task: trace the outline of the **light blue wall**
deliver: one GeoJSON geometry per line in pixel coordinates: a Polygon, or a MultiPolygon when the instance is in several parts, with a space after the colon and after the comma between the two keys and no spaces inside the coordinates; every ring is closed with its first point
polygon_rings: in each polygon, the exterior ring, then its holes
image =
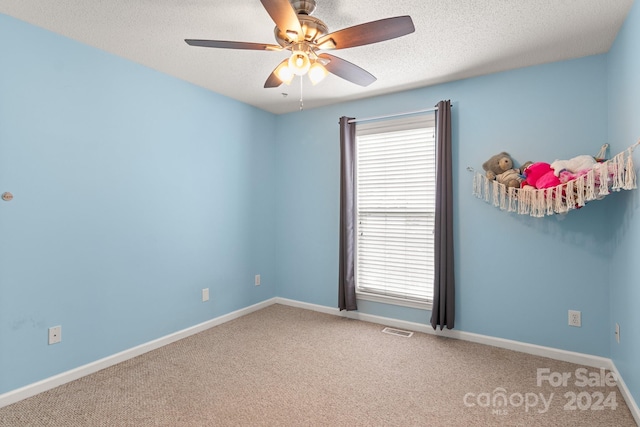
{"type": "MultiPolygon", "coordinates": [[[[616,244],[611,264],[611,277],[610,318],[607,331],[611,347],[611,356],[636,401],[640,403],[640,371],[637,364],[640,359],[640,311],[637,306],[640,301],[640,222],[640,197],[637,190],[621,195],[614,207],[619,213],[612,223],[616,244]],[[621,344],[616,343],[613,333],[616,321],[621,329],[621,344]]],[[[634,143],[640,139],[640,54],[640,4],[636,1],[608,56],[609,125],[608,134],[611,145],[619,151],[634,143]]],[[[640,162],[637,149],[634,158],[637,167],[640,162]]]]}
{"type": "MultiPolygon", "coordinates": [[[[337,307],[339,196],[339,139],[338,120],[340,116],[365,117],[432,107],[441,99],[451,99],[453,106],[453,133],[457,298],[456,329],[602,356],[609,356],[608,324],[609,320],[608,262],[613,242],[608,231],[612,214],[606,201],[595,202],[562,218],[533,218],[502,212],[472,196],[472,174],[466,170],[467,165],[480,170],[483,162],[493,154],[506,150],[518,161],[548,161],[583,154],[595,155],[607,139],[606,56],[599,56],[533,67],[277,117],[277,242],[278,254],[277,275],[280,296],[332,307],[337,307]],[[582,328],[567,326],[568,309],[582,310],[582,328]]],[[[428,324],[430,312],[365,302],[360,304],[360,311],[428,324]]]]}
{"type": "Polygon", "coordinates": [[[275,250],[274,159],[275,116],[0,14],[0,192],[11,191],[15,199],[0,206],[0,394],[275,296],[275,250]],[[47,328],[62,324],[62,344],[47,346],[47,328]],[[201,288],[210,288],[211,302],[201,303],[201,288]],[[262,274],[262,286],[253,287],[253,275],[262,274]]]}

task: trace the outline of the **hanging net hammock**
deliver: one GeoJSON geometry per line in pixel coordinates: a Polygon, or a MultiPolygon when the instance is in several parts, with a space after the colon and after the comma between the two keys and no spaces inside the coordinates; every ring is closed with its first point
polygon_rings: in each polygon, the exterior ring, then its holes
{"type": "MultiPolygon", "coordinates": [[[[610,159],[596,163],[589,171],[584,171],[576,178],[556,186],[542,189],[537,189],[530,187],[520,188],[508,187],[494,180],[489,180],[484,173],[469,169],[474,172],[473,189],[473,195],[503,210],[520,214],[538,217],[565,213],[573,209],[578,209],[590,201],[603,198],[612,192],[636,189],[636,174],[633,161],[633,150],[640,144],[640,140],[637,143],[610,159]]],[[[608,144],[604,144],[597,158],[604,159],[608,144]]]]}

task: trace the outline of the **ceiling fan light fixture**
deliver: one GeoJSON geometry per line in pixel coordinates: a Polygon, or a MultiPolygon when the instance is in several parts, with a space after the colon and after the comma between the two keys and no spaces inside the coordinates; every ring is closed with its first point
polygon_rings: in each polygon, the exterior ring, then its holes
{"type": "Polygon", "coordinates": [[[308,75],[313,85],[315,85],[322,81],[328,74],[327,69],[319,62],[314,62],[310,67],[308,75]]]}
{"type": "Polygon", "coordinates": [[[293,79],[295,75],[291,70],[287,62],[288,61],[283,61],[274,71],[275,74],[281,82],[286,83],[284,84],[289,85],[293,79]]]}
{"type": "Polygon", "coordinates": [[[308,55],[305,51],[305,47],[303,44],[299,44],[292,49],[292,54],[288,62],[290,70],[295,74],[299,76],[305,75],[311,66],[311,62],[308,55]]]}

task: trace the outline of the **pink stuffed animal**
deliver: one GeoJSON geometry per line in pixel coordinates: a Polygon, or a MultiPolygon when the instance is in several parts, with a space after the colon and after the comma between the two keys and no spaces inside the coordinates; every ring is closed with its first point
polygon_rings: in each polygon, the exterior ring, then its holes
{"type": "Polygon", "coordinates": [[[589,169],[584,169],[577,172],[578,173],[573,173],[567,170],[562,170],[559,175],[559,180],[560,178],[561,183],[566,183],[570,181],[578,178],[582,176],[587,174],[589,171],[589,169]]]}
{"type": "Polygon", "coordinates": [[[524,188],[531,186],[539,189],[553,187],[561,184],[560,180],[554,173],[554,171],[548,163],[538,162],[527,166],[523,172],[525,179],[521,185],[524,188]]]}

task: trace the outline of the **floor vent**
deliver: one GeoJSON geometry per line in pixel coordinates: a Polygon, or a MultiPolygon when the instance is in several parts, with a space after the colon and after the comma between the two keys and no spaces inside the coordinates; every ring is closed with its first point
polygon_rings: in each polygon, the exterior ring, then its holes
{"type": "Polygon", "coordinates": [[[402,330],[386,327],[381,332],[402,337],[409,338],[413,335],[413,332],[402,330]]]}

